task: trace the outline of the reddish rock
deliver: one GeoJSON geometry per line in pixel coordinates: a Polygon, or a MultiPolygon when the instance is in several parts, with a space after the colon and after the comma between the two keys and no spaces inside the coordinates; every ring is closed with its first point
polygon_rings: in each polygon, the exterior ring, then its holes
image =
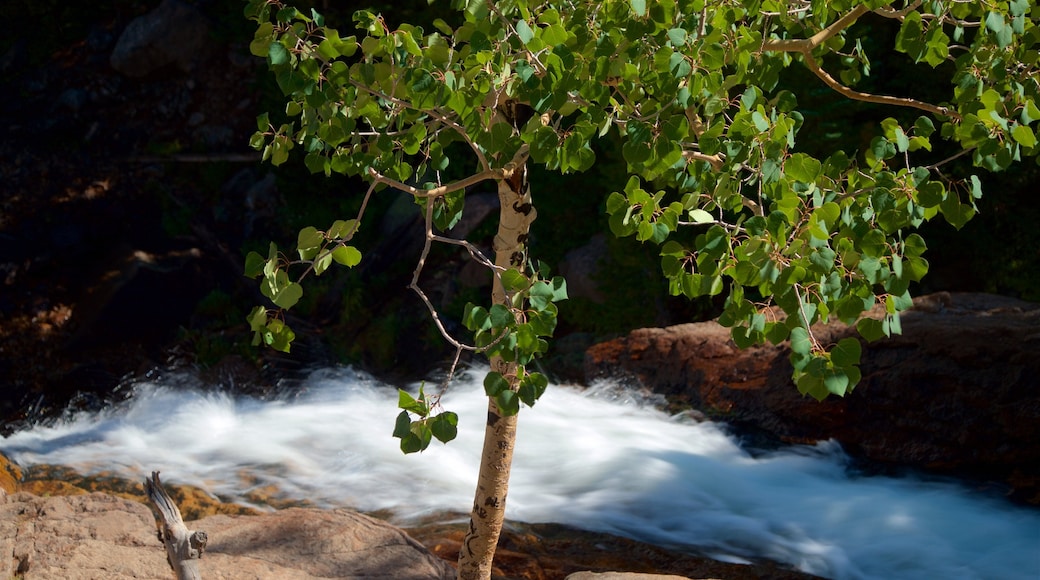
{"type": "MultiPolygon", "coordinates": [[[[670,575],[659,580],[679,577],[694,578],[716,578],[728,580],[749,580],[767,578],[774,580],[810,580],[817,577],[768,561],[741,564],[722,562],[694,554],[674,551],[618,536],[581,530],[558,524],[530,524],[507,522],[496,550],[492,577],[496,580],[563,580],[572,575],[590,571],[603,574],[591,576],[597,580],[632,580],[649,579],[652,574],[670,575]]],[[[449,561],[455,561],[466,531],[466,524],[431,524],[407,530],[410,535],[420,541],[434,553],[449,561]]]]}
{"type": "MultiPolygon", "coordinates": [[[[636,330],[625,337],[594,346],[587,351],[585,364],[587,380],[603,377],[627,378],[666,396],[676,408],[692,407],[732,424],[765,431],[787,442],[807,442],[835,438],[853,455],[891,464],[920,467],[937,473],[963,475],[1007,484],[1017,498],[1040,504],[1040,393],[1035,389],[1040,372],[1040,305],[992,295],[939,293],[916,299],[914,308],[902,315],[902,335],[864,345],[861,384],[844,398],[833,397],[821,403],[799,394],[792,381],[787,344],[738,349],[730,339],[728,330],[713,322],[636,330]]],[[[856,332],[840,323],[814,326],[814,334],[823,344],[832,344],[856,332]]],[[[877,309],[870,316],[882,317],[877,309]]]]}

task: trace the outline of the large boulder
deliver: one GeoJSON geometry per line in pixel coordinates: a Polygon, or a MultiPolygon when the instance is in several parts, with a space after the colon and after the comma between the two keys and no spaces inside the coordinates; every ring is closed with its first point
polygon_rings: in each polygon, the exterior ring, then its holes
{"type": "Polygon", "coordinates": [[[110,57],[110,64],[117,71],[130,77],[143,77],[172,65],[182,72],[190,72],[198,61],[202,59],[210,48],[211,27],[205,16],[192,6],[178,0],[163,0],[159,6],[151,12],[135,19],[129,23],[121,35],[110,57]]]}
{"type": "MultiPolygon", "coordinates": [[[[268,514],[251,516],[213,516],[188,524],[192,529],[206,531],[210,540],[200,565],[206,579],[367,579],[454,579],[454,570],[402,531],[382,521],[351,511],[292,508],[268,514]]],[[[167,580],[173,576],[157,533],[155,518],[144,504],[100,493],[45,498],[22,492],[7,496],[0,493],[0,578],[21,578],[25,580],[158,579],[167,580]]]]}
{"type": "MultiPolygon", "coordinates": [[[[1036,388],[1040,370],[1040,305],[1004,297],[972,293],[939,293],[916,299],[914,308],[902,315],[903,334],[864,345],[861,368],[863,379],[853,392],[842,398],[833,397],[821,403],[800,394],[792,383],[788,344],[766,345],[741,350],[732,343],[728,330],[713,322],[636,330],[627,336],[591,347],[586,354],[586,379],[627,377],[669,398],[678,407],[692,407],[733,424],[760,430],[787,442],[810,442],[834,438],[854,455],[894,465],[919,467],[935,472],[1003,482],[1020,499],[1040,504],[1040,447],[1030,443],[1040,440],[1040,392],[1036,388]]],[[[856,332],[840,323],[814,326],[814,335],[824,344],[832,344],[856,332]]],[[[868,315],[880,318],[884,313],[877,309],[868,315]]]]}

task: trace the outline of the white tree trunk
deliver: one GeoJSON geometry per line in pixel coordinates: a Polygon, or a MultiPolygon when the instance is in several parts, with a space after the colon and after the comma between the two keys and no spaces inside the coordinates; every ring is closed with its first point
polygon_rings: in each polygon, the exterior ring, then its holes
{"type": "MultiPolygon", "coordinates": [[[[509,478],[516,436],[517,416],[502,416],[493,398],[490,402],[480,467],[469,529],[460,551],[458,573],[459,580],[488,580],[491,576],[493,558],[504,520],[509,478]]],[[[531,199],[526,177],[526,149],[517,156],[520,162],[513,166],[506,178],[498,182],[500,205],[500,219],[498,232],[494,240],[495,264],[502,269],[515,268],[524,272],[526,257],[526,244],[531,224],[536,216],[531,199]]],[[[517,365],[492,356],[490,369],[500,373],[510,382],[511,388],[517,389],[517,365]]],[[[509,305],[508,298],[497,276],[493,284],[492,303],[509,305]]]]}

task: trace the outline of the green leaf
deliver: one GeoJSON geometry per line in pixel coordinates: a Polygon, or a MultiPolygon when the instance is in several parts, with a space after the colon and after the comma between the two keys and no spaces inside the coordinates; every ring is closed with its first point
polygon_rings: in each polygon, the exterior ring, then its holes
{"type": "Polygon", "coordinates": [[[274,25],[270,22],[263,22],[258,27],[253,39],[250,43],[249,48],[252,55],[260,57],[266,57],[269,53],[269,48],[274,38],[273,31],[274,25]]]}
{"type": "Polygon", "coordinates": [[[802,355],[808,355],[812,349],[812,343],[809,337],[808,331],[803,326],[795,326],[790,333],[791,348],[793,352],[802,355]]]}
{"type": "Polygon", "coordinates": [[[535,36],[534,32],[526,21],[527,20],[518,20],[515,26],[516,31],[521,41],[526,46],[535,36]]]}
{"type": "Polygon", "coordinates": [[[515,292],[525,290],[530,284],[530,280],[524,275],[514,268],[511,268],[501,273],[501,277],[503,288],[506,292],[515,292]]]}
{"type": "Polygon", "coordinates": [[[862,347],[859,341],[855,338],[850,337],[840,340],[831,352],[831,359],[834,364],[841,367],[854,366],[859,364],[862,351],[862,347]]]}
{"type": "Polygon", "coordinates": [[[796,153],[784,163],[784,170],[786,174],[794,180],[806,183],[814,183],[822,172],[822,163],[813,157],[803,153],[796,153]]]}
{"type": "Polygon", "coordinates": [[[646,4],[646,0],[630,0],[630,5],[633,11],[638,17],[642,17],[646,16],[647,11],[646,4]]]}
{"type": "Polygon", "coordinates": [[[714,223],[716,218],[706,211],[702,209],[694,209],[689,212],[689,216],[691,220],[695,223],[714,223]]]}
{"type": "Polygon", "coordinates": [[[1024,124],[1029,124],[1036,120],[1040,120],[1040,107],[1038,107],[1037,103],[1032,100],[1027,100],[1020,116],[1021,122],[1024,124]]]}
{"type": "Polygon", "coordinates": [[[270,319],[267,325],[266,329],[263,333],[263,341],[270,347],[279,351],[289,353],[291,344],[295,337],[295,335],[291,329],[280,320],[276,319],[270,319]]]}
{"type": "Polygon", "coordinates": [[[399,395],[398,408],[411,412],[424,418],[429,412],[429,407],[425,400],[425,397],[420,387],[419,398],[414,398],[404,390],[399,389],[399,395]]]}
{"type": "Polygon", "coordinates": [[[835,369],[829,370],[824,374],[823,381],[824,386],[827,392],[833,394],[840,396],[844,396],[850,387],[850,382],[849,377],[843,369],[835,369]]]}
{"type": "Polygon", "coordinates": [[[501,304],[494,304],[489,311],[489,316],[492,328],[499,329],[503,329],[511,327],[516,323],[516,319],[509,308],[501,304]]]}
{"type": "Polygon", "coordinates": [[[548,384],[548,379],[542,373],[530,373],[521,380],[518,391],[518,395],[524,404],[533,407],[535,403],[544,393],[548,384]]]}
{"type": "Polygon", "coordinates": [[[280,42],[272,42],[268,49],[268,56],[271,66],[280,66],[289,63],[290,55],[287,49],[280,42]]]}
{"type": "Polygon", "coordinates": [[[315,228],[310,226],[309,226],[302,229],[298,234],[297,249],[302,250],[314,248],[321,246],[324,241],[324,235],[315,228]]]}
{"type": "Polygon", "coordinates": [[[398,438],[405,438],[410,432],[410,427],[412,422],[410,417],[408,411],[401,411],[397,416],[393,433],[393,437],[398,438]]]}
{"type": "Polygon", "coordinates": [[[483,383],[487,396],[492,397],[496,397],[504,391],[510,391],[510,386],[508,380],[500,373],[496,371],[490,371],[485,377],[483,383]]]}
{"type": "Polygon", "coordinates": [[[824,381],[824,371],[822,368],[822,360],[818,358],[812,358],[806,366],[806,371],[800,373],[796,373],[796,384],[799,391],[804,395],[806,394],[811,396],[818,401],[824,400],[830,393],[824,381]]]}
{"type": "Polygon", "coordinates": [[[692,71],[692,67],[691,65],[683,54],[679,52],[674,52],[669,58],[669,69],[674,77],[677,79],[682,79],[688,76],[692,71]]]}
{"type": "Polygon", "coordinates": [[[266,258],[256,252],[249,252],[246,257],[245,264],[244,275],[251,278],[255,278],[264,273],[264,269],[267,262],[266,258]]]}
{"type": "Polygon", "coordinates": [[[681,28],[672,28],[667,31],[667,35],[672,45],[677,48],[683,46],[686,42],[688,36],[687,31],[681,28]]]}
{"type": "Polygon", "coordinates": [[[433,436],[444,444],[455,439],[457,435],[458,416],[453,412],[442,412],[430,420],[430,427],[433,436]]]}
{"type": "Polygon", "coordinates": [[[494,397],[497,406],[500,412],[506,416],[512,416],[518,414],[520,401],[518,394],[516,392],[507,389],[500,392],[494,397]]]}
{"type": "Polygon", "coordinates": [[[401,440],[400,447],[402,451],[407,454],[423,451],[428,447],[433,434],[427,421],[411,421],[406,412],[402,411],[408,423],[405,427],[400,414],[395,425],[395,437],[399,436],[401,440]]]}
{"type": "Polygon", "coordinates": [[[328,236],[333,239],[350,239],[355,232],[357,221],[353,219],[349,220],[336,220],[328,230],[328,236]]]}
{"type": "Polygon", "coordinates": [[[1011,133],[1014,140],[1024,147],[1031,148],[1035,146],[1037,142],[1036,137],[1031,129],[1027,126],[1019,124],[1015,126],[1011,133]]]}
{"type": "Polygon", "coordinates": [[[567,285],[565,277],[560,276],[555,276],[549,281],[548,285],[551,291],[550,298],[553,302],[557,302],[568,299],[567,285]]]}
{"type": "Polygon", "coordinates": [[[1011,43],[1013,36],[1013,30],[1008,26],[1003,14],[990,11],[985,20],[986,28],[994,34],[1000,48],[1005,48],[1011,43]]]}
{"type": "Polygon", "coordinates": [[[859,334],[868,341],[871,342],[878,340],[888,335],[885,329],[883,322],[880,320],[869,318],[863,318],[857,322],[856,327],[859,334]]]}
{"type": "Polygon", "coordinates": [[[301,285],[297,283],[292,283],[277,291],[271,298],[273,303],[277,306],[284,309],[289,309],[297,303],[303,294],[303,289],[301,285]]]}
{"type": "Polygon", "coordinates": [[[338,246],[332,250],[331,256],[333,260],[342,265],[349,267],[353,267],[359,264],[362,258],[361,252],[352,246],[338,246]]]}
{"type": "Polygon", "coordinates": [[[266,328],[267,322],[268,320],[266,308],[257,305],[250,313],[247,319],[250,324],[251,330],[255,332],[260,332],[266,328]]]}
{"type": "Polygon", "coordinates": [[[326,271],[331,265],[333,260],[330,252],[326,252],[317,257],[313,262],[315,275],[319,276],[326,271]]]}
{"type": "Polygon", "coordinates": [[[754,111],[752,114],[752,121],[756,128],[760,132],[766,132],[770,127],[769,120],[762,113],[758,111],[754,111]]]}
{"type": "Polygon", "coordinates": [[[467,303],[464,309],[463,320],[463,324],[469,331],[478,332],[490,329],[491,325],[490,317],[488,311],[482,307],[471,303],[467,303]]]}

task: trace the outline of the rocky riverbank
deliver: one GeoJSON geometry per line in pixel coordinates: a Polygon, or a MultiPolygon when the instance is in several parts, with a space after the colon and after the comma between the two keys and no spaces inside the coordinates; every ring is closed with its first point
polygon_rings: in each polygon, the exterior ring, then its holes
{"type": "MultiPolygon", "coordinates": [[[[411,578],[454,578],[453,563],[466,530],[457,515],[443,514],[430,522],[403,530],[375,517],[346,510],[327,510],[282,504],[279,510],[265,511],[224,503],[200,490],[185,486],[167,486],[192,528],[207,531],[210,541],[202,562],[205,578],[356,578],[360,577],[411,578]]],[[[0,577],[83,579],[171,578],[141,484],[103,475],[87,477],[62,468],[44,467],[23,470],[0,455],[0,577]]],[[[557,580],[579,571],[616,571],[679,575],[690,578],[802,580],[815,577],[762,561],[751,565],[732,564],[669,550],[620,537],[574,529],[558,525],[508,523],[496,554],[496,579],[557,580]]]]}

